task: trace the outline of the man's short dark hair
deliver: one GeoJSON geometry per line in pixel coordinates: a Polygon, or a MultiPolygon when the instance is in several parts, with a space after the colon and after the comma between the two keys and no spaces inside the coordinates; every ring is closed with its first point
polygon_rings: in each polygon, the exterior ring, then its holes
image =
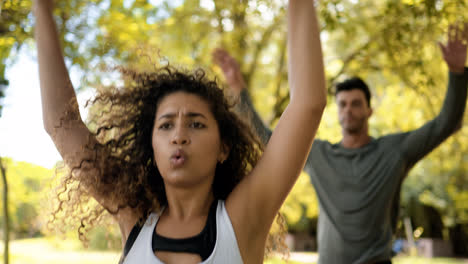
{"type": "Polygon", "coordinates": [[[335,96],[340,92],[343,91],[347,91],[355,89],[361,90],[365,95],[369,108],[370,106],[371,94],[369,89],[367,85],[361,78],[357,77],[353,77],[339,83],[336,85],[335,96]]]}

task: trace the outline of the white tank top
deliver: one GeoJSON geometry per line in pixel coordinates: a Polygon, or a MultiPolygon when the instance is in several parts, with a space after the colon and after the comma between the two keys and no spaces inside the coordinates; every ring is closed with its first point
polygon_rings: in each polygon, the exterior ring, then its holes
{"type": "MultiPolygon", "coordinates": [[[[205,260],[199,264],[236,264],[243,263],[237,243],[235,233],[225,207],[224,201],[220,200],[218,202],[216,213],[216,242],[212,254],[205,260]]],[[[154,230],[159,218],[159,214],[151,213],[140,231],[138,236],[125,259],[123,263],[126,264],[165,264],[156,257],[152,249],[152,238],[154,230]]]]}

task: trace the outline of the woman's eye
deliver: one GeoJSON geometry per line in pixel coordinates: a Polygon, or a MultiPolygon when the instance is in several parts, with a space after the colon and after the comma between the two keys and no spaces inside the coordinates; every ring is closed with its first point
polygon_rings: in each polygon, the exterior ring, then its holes
{"type": "Polygon", "coordinates": [[[201,128],[205,128],[205,125],[199,122],[192,122],[191,124],[190,122],[190,127],[193,128],[197,128],[197,129],[201,128]]]}
{"type": "Polygon", "coordinates": [[[167,130],[171,128],[172,126],[172,124],[168,123],[164,123],[160,125],[159,128],[159,129],[163,130],[167,130]]]}

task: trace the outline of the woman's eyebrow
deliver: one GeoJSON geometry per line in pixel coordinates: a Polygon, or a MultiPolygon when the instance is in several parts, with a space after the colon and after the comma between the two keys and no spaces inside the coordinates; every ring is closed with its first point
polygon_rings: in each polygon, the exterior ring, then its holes
{"type": "MultiPolygon", "coordinates": [[[[207,119],[206,116],[201,113],[195,112],[189,112],[184,114],[185,116],[193,118],[194,117],[200,117],[206,119],[207,119]]],[[[158,120],[165,119],[169,119],[173,118],[178,114],[174,113],[166,113],[168,114],[164,114],[159,117],[158,120]]]]}

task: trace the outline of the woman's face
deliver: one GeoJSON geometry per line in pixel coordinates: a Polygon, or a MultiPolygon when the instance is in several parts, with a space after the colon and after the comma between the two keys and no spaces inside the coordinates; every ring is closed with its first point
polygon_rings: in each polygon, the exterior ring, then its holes
{"type": "Polygon", "coordinates": [[[208,104],[200,97],[191,93],[181,92],[177,92],[167,96],[162,100],[157,109],[152,138],[152,145],[157,165],[166,185],[185,188],[190,187],[194,187],[200,184],[213,181],[217,162],[224,161],[227,157],[227,152],[221,143],[218,125],[212,113],[208,104]]]}

